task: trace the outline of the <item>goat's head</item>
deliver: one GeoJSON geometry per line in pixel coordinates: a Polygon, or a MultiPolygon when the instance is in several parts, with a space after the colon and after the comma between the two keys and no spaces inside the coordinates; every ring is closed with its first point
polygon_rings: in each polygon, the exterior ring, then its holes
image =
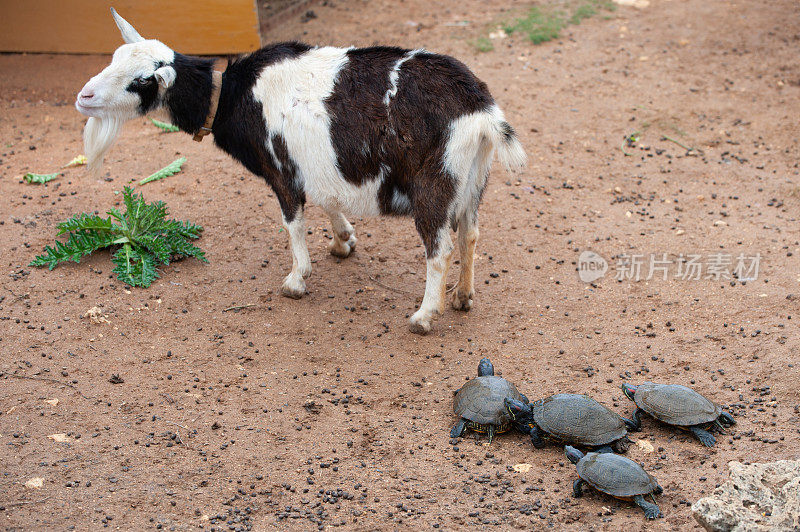
{"type": "Polygon", "coordinates": [[[165,91],[175,82],[176,72],[172,65],[175,58],[175,52],[159,41],[145,39],[112,8],[111,12],[126,44],[122,45],[114,52],[111,64],[87,82],[76,98],[76,108],[83,114],[90,117],[84,130],[84,144],[91,172],[99,170],[105,154],[116,138],[124,122],[158,108],[163,105],[165,91]]]}

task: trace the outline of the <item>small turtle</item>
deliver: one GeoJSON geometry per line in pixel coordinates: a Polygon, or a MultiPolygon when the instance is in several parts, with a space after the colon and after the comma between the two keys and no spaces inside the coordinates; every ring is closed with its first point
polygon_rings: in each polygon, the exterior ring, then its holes
{"type": "Polygon", "coordinates": [[[632,419],[635,425],[635,430],[639,429],[641,424],[640,415],[645,413],[665,423],[680,427],[693,433],[706,447],[713,447],[717,439],[711,434],[712,430],[723,431],[725,427],[736,423],[733,417],[719,406],[692,389],[681,385],[672,385],[649,383],[644,383],[638,386],[627,384],[622,384],[622,390],[628,398],[636,403],[637,408],[633,414],[632,419]]]}
{"type": "Polygon", "coordinates": [[[582,489],[584,482],[599,491],[620,499],[632,501],[643,509],[645,516],[649,519],[654,519],[662,515],[653,495],[662,493],[663,489],[654,477],[649,474],[637,463],[619,454],[590,452],[585,454],[572,446],[565,446],[565,454],[572,463],[576,464],[579,477],[573,484],[573,495],[579,498],[582,494],[582,489]],[[645,495],[650,495],[652,503],[645,500],[645,495]]]}
{"type": "Polygon", "coordinates": [[[487,433],[490,443],[496,433],[506,432],[512,425],[512,421],[504,405],[504,399],[512,399],[528,404],[528,399],[518,391],[514,385],[502,377],[494,376],[494,370],[493,366],[488,358],[483,358],[480,362],[478,368],[478,377],[471,379],[455,393],[453,411],[460,418],[451,431],[450,436],[454,438],[460,437],[467,427],[476,432],[487,433]]]}
{"type": "Polygon", "coordinates": [[[595,448],[604,452],[626,452],[631,442],[627,437],[627,427],[634,427],[633,421],[625,419],[588,396],[575,394],[558,394],[528,404],[512,399],[505,399],[506,408],[515,424],[523,426],[524,432],[530,434],[534,447],[541,448],[545,445],[543,436],[560,443],[568,443],[595,448]]]}

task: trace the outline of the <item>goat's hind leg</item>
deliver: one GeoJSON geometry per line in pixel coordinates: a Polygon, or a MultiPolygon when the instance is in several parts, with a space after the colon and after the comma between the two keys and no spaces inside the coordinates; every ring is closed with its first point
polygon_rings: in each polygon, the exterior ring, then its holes
{"type": "Polygon", "coordinates": [[[331,221],[333,232],[333,238],[328,247],[330,253],[335,256],[342,258],[348,257],[355,248],[357,240],[355,236],[353,227],[341,212],[335,211],[326,211],[331,221]]]}
{"type": "Polygon", "coordinates": [[[410,317],[410,330],[415,333],[424,334],[430,331],[432,322],[443,312],[446,293],[446,280],[453,248],[449,227],[445,226],[438,230],[435,237],[420,229],[419,222],[417,226],[423,239],[426,244],[427,270],[425,292],[420,308],[410,317]]]}
{"type": "Polygon", "coordinates": [[[458,245],[461,265],[459,279],[452,300],[452,307],[457,310],[468,311],[472,308],[474,295],[474,262],[476,245],[479,237],[479,232],[477,222],[477,214],[473,215],[465,215],[460,218],[458,229],[458,245]]]}
{"type": "Polygon", "coordinates": [[[284,280],[281,289],[281,295],[295,299],[300,299],[306,292],[305,278],[310,276],[312,269],[306,242],[306,227],[302,206],[300,206],[289,220],[284,212],[283,223],[289,237],[292,256],[292,270],[284,280]]]}

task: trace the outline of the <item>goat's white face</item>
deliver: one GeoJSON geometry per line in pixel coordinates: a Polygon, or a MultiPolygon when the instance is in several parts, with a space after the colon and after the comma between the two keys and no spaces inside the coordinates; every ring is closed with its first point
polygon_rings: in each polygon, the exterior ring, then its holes
{"type": "Polygon", "coordinates": [[[126,44],[120,47],[114,52],[111,64],[89,81],[78,94],[75,105],[78,111],[90,117],[84,130],[84,143],[90,171],[96,172],[100,169],[104,155],[114,142],[124,122],[162,106],[164,92],[175,82],[176,72],[172,66],[176,53],[158,40],[146,40],[112,8],[112,14],[126,44]]]}
{"type": "Polygon", "coordinates": [[[89,80],[79,93],[75,104],[78,111],[89,117],[113,117],[125,121],[141,115],[143,102],[142,93],[150,90],[160,96],[175,80],[175,70],[170,65],[174,60],[174,52],[164,44],[156,40],[146,40],[121,46],[114,52],[111,64],[98,74],[89,80]]]}

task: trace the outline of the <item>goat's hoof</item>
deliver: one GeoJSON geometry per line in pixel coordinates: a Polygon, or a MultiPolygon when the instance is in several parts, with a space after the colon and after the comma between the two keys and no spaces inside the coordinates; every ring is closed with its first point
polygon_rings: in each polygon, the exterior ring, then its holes
{"type": "Polygon", "coordinates": [[[301,279],[287,277],[284,281],[281,290],[281,295],[294,299],[301,299],[305,295],[306,289],[305,282],[301,279]]]}
{"type": "Polygon", "coordinates": [[[331,255],[341,258],[347,258],[355,249],[357,238],[353,235],[351,235],[346,241],[338,238],[334,238],[329,245],[329,251],[331,255]]]}
{"type": "Polygon", "coordinates": [[[427,334],[431,329],[431,321],[430,317],[424,314],[420,315],[419,311],[410,317],[409,324],[409,328],[412,333],[423,335],[427,334]]]}
{"type": "Polygon", "coordinates": [[[467,293],[462,292],[460,289],[456,289],[456,290],[452,299],[452,306],[455,310],[466,311],[470,311],[473,305],[473,301],[474,293],[471,292],[467,293]]]}

